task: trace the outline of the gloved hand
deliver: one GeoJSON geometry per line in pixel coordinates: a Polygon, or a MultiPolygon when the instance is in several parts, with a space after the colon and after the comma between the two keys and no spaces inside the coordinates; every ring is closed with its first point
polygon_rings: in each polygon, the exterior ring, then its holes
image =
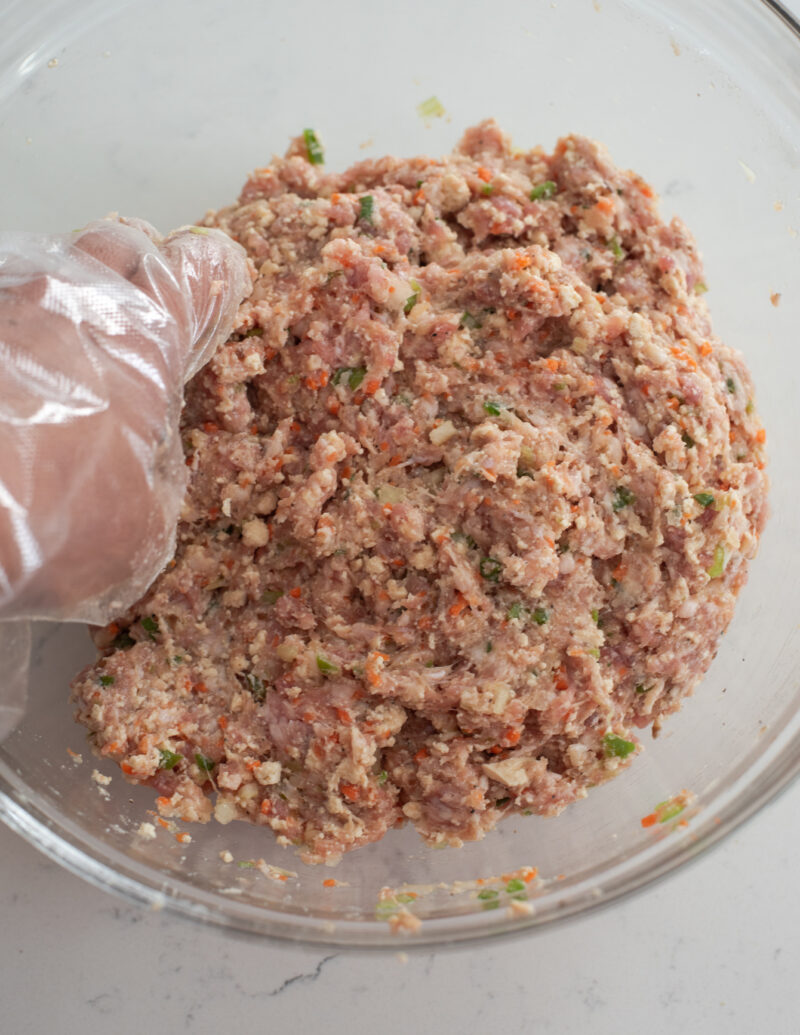
{"type": "MultiPolygon", "coordinates": [[[[0,234],[0,619],[47,618],[104,624],[140,597],[171,555],[187,475],[178,429],[183,383],[202,366],[231,331],[239,302],[250,291],[251,281],[243,250],[220,231],[186,227],[162,239],[149,224],[132,220],[102,220],[77,233],[58,237],[19,233],[0,234]]],[[[7,689],[0,684],[0,704],[9,704],[7,689]]]]}

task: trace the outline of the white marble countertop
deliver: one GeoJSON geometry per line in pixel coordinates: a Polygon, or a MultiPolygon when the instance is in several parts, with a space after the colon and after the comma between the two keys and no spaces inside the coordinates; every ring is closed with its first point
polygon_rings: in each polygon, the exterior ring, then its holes
{"type": "Polygon", "coordinates": [[[612,907],[540,934],[437,951],[417,950],[398,940],[397,952],[351,952],[293,947],[203,927],[177,917],[130,907],[61,870],[5,828],[0,827],[0,917],[0,996],[4,1013],[2,1030],[10,1035],[112,1031],[117,1035],[147,1031],[177,1032],[262,1031],[286,1025],[307,1033],[494,1032],[570,1035],[645,1030],[651,1035],[681,1031],[706,1035],[798,1032],[797,975],[800,971],[800,897],[796,872],[800,849],[800,784],[796,784],[719,847],[659,885],[612,907]]]}
{"type": "MultiPolygon", "coordinates": [[[[744,1035],[754,1032],[793,1033],[800,1031],[800,898],[797,875],[800,856],[800,784],[796,784],[718,847],[662,883],[598,913],[531,936],[436,951],[419,950],[400,940],[396,952],[352,952],[294,947],[204,927],[175,916],[133,908],[69,875],[0,824],[0,1001],[3,1005],[2,1031],[8,1035],[110,1031],[114,1033],[264,1031],[288,1025],[303,1032],[491,1032],[575,1035],[630,1032],[744,1035]]],[[[800,0],[788,4],[800,15],[800,0]]]]}

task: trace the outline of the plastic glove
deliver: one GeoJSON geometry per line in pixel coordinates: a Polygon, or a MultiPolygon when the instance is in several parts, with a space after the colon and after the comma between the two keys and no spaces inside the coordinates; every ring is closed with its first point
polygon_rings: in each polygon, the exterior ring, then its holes
{"type": "MultiPolygon", "coordinates": [[[[46,618],[104,624],[140,597],[173,553],[176,527],[187,476],[178,428],[183,386],[230,334],[239,302],[250,290],[251,280],[243,250],[220,231],[186,227],[163,239],[146,223],[130,220],[103,220],[73,234],[57,237],[18,233],[0,234],[0,619],[46,618]]],[[[7,645],[14,638],[19,656],[22,630],[5,628],[7,645]]],[[[0,685],[0,703],[9,711],[9,691],[0,685]]]]}

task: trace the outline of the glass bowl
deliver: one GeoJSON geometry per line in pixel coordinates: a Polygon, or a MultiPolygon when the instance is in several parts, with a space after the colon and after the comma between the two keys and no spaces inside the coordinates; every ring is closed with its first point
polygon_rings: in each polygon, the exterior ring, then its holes
{"type": "Polygon", "coordinates": [[[433,851],[404,829],[350,855],[334,870],[306,867],[263,832],[240,824],[164,829],[155,821],[151,791],[129,786],[114,765],[94,759],[68,705],[68,681],[93,654],[85,629],[71,625],[38,628],[28,717],[0,749],[0,814],[14,829],[75,873],[139,902],[266,935],[340,944],[393,944],[398,915],[420,943],[455,940],[543,925],[600,905],[663,876],[721,838],[789,782],[800,766],[800,577],[798,468],[800,351],[794,342],[800,319],[800,196],[797,188],[800,136],[800,39],[796,26],[777,4],[755,0],[548,2],[409,1],[400,8],[383,4],[191,0],[169,3],[15,3],[0,18],[0,227],[63,231],[113,209],[141,216],[167,229],[234,199],[247,172],[284,149],[290,136],[311,125],[323,136],[331,169],[372,154],[446,153],[468,125],[492,114],[520,146],[549,145],[569,130],[603,139],[618,164],[634,168],[657,187],[665,214],[679,214],[694,232],[704,254],[716,332],[748,357],[769,437],[772,515],[731,627],[703,684],[628,771],[555,819],[512,818],[478,844],[433,851]],[[446,114],[424,121],[416,107],[436,94],[446,114]],[[662,804],[687,791],[683,813],[662,804]],[[640,823],[654,813],[665,822],[640,823]]]}

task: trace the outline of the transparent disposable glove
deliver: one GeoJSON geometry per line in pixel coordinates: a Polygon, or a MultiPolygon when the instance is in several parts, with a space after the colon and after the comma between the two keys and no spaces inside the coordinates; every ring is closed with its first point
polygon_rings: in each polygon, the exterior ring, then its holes
{"type": "Polygon", "coordinates": [[[150,225],[136,220],[108,219],[64,237],[0,232],[0,660],[0,739],[23,713],[25,679],[12,673],[26,672],[27,627],[21,619],[42,618],[104,624],[140,597],[173,553],[176,527],[187,476],[178,430],[183,386],[230,333],[239,303],[251,287],[244,251],[220,231],[186,227],[163,239],[150,225]]]}

